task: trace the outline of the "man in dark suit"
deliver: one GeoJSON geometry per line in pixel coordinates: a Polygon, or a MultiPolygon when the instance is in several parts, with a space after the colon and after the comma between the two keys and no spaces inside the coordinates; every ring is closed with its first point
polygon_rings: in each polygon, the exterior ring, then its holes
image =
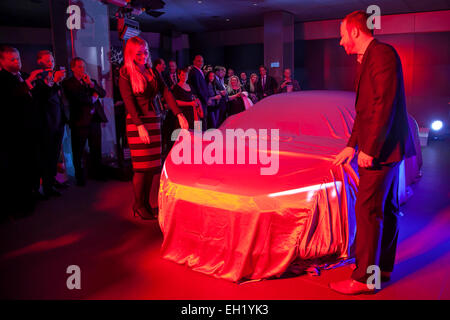
{"type": "Polygon", "coordinates": [[[260,100],[266,97],[274,94],[277,93],[277,88],[278,86],[276,81],[274,78],[267,74],[267,69],[264,65],[259,67],[260,77],[257,83],[256,88],[258,99],[259,100],[260,100]]]}
{"type": "Polygon", "coordinates": [[[170,89],[173,89],[173,86],[177,84],[179,80],[177,74],[177,65],[175,61],[172,60],[168,62],[168,70],[167,72],[163,72],[163,78],[165,82],[170,89]]]}
{"type": "Polygon", "coordinates": [[[406,110],[402,68],[399,56],[393,47],[379,42],[373,38],[373,30],[368,29],[367,24],[369,16],[363,11],[356,11],[345,17],[341,25],[341,39],[340,43],[348,54],[355,54],[362,57],[356,95],[356,115],[351,136],[346,147],[336,158],[334,164],[350,163],[358,148],[358,170],[360,178],[355,208],[357,230],[355,242],[356,267],[350,279],[330,284],[331,289],[344,294],[374,293],[375,287],[372,281],[373,269],[379,267],[381,281],[388,281],[393,270],[398,236],[398,186],[399,164],[404,158],[415,154],[409,129],[406,110]]]}
{"type": "Polygon", "coordinates": [[[86,73],[86,66],[85,61],[81,58],[75,57],[71,62],[71,68],[74,75],[63,82],[63,90],[69,104],[70,116],[69,123],[71,130],[71,137],[73,157],[77,185],[84,186],[86,182],[82,165],[82,157],[87,139],[89,145],[91,165],[92,169],[91,176],[98,179],[104,179],[101,162],[101,122],[108,122],[99,98],[105,97],[106,93],[102,87],[86,73]]]}
{"type": "Polygon", "coordinates": [[[202,67],[204,63],[203,57],[201,55],[197,55],[194,59],[192,68],[190,69],[188,79],[188,83],[190,86],[193,94],[201,101],[203,113],[202,124],[202,129],[204,132],[207,128],[207,120],[208,116],[207,113],[207,109],[208,89],[204,74],[202,71],[202,67]]]}
{"type": "Polygon", "coordinates": [[[36,138],[37,127],[36,114],[32,99],[31,91],[34,81],[44,70],[39,69],[34,71],[28,76],[20,71],[22,66],[19,52],[15,47],[3,46],[0,52],[0,63],[2,67],[0,74],[0,92],[2,111],[2,122],[0,126],[0,137],[2,137],[2,146],[0,150],[0,170],[2,178],[3,190],[0,194],[3,218],[7,215],[20,216],[31,212],[34,206],[33,189],[39,188],[34,179],[36,169],[35,165],[37,161],[36,150],[36,138]]]}
{"type": "Polygon", "coordinates": [[[215,71],[216,79],[215,83],[216,89],[221,95],[222,97],[219,101],[218,106],[218,110],[219,114],[217,124],[218,128],[225,120],[227,115],[226,116],[227,109],[228,95],[225,83],[226,68],[222,66],[216,66],[214,70],[215,71]]]}
{"type": "Polygon", "coordinates": [[[58,160],[60,155],[65,124],[69,121],[62,98],[62,92],[61,83],[65,76],[65,70],[54,71],[54,59],[52,53],[47,50],[41,50],[37,56],[37,61],[40,67],[45,70],[42,77],[37,79],[32,90],[33,99],[37,109],[41,126],[40,135],[38,139],[40,158],[40,176],[42,179],[43,192],[45,197],[56,196],[62,195],[54,187],[57,183],[55,179],[58,160]]]}

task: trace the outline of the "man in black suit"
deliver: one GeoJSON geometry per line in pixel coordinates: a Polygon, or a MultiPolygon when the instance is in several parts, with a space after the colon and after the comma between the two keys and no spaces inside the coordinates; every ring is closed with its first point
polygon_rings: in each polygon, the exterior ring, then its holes
{"type": "Polygon", "coordinates": [[[91,165],[92,169],[91,176],[98,179],[104,179],[101,162],[101,122],[108,122],[99,98],[105,97],[106,93],[102,87],[86,73],[86,66],[85,61],[81,58],[77,57],[71,60],[71,68],[74,75],[63,82],[63,90],[69,104],[70,116],[69,123],[71,130],[71,137],[73,157],[77,185],[84,186],[86,182],[82,165],[82,159],[85,146],[87,140],[89,145],[91,165]]]}
{"type": "Polygon", "coordinates": [[[340,43],[348,54],[356,54],[360,59],[360,68],[356,98],[356,115],[351,136],[345,149],[335,157],[335,164],[349,163],[355,155],[355,149],[358,148],[358,170],[360,178],[355,208],[357,229],[355,243],[356,268],[350,279],[329,284],[333,290],[346,294],[356,294],[372,292],[376,289],[372,281],[373,268],[379,267],[381,281],[388,281],[393,270],[398,236],[398,186],[399,164],[404,158],[415,154],[407,118],[402,68],[399,56],[393,47],[379,42],[373,38],[373,30],[368,29],[367,24],[369,17],[364,11],[356,11],[345,17],[341,25],[341,39],[340,43]]]}
{"type": "Polygon", "coordinates": [[[267,74],[267,69],[264,65],[259,67],[260,77],[256,85],[256,89],[258,98],[258,100],[260,100],[266,97],[274,94],[277,93],[277,88],[278,86],[276,81],[274,78],[267,74]]]}
{"type": "Polygon", "coordinates": [[[6,215],[20,216],[31,212],[34,206],[33,189],[38,188],[35,184],[35,175],[37,158],[36,153],[36,138],[37,127],[36,114],[32,99],[31,91],[34,81],[44,70],[35,70],[28,76],[20,71],[22,66],[19,52],[15,47],[3,46],[0,52],[0,63],[2,67],[0,74],[0,89],[2,120],[0,127],[0,137],[2,137],[2,146],[0,150],[0,170],[2,178],[3,190],[0,194],[0,202],[3,208],[2,212],[6,215]]]}
{"type": "Polygon", "coordinates": [[[207,128],[207,120],[208,116],[207,113],[207,109],[208,89],[204,74],[202,71],[202,67],[204,63],[203,57],[200,54],[194,57],[193,65],[189,71],[188,82],[190,86],[193,94],[201,101],[203,113],[202,124],[202,129],[204,132],[207,128]]]}
{"type": "Polygon", "coordinates": [[[217,124],[218,128],[225,120],[227,115],[226,116],[227,109],[228,95],[225,83],[226,68],[222,66],[216,66],[214,70],[215,71],[216,79],[215,83],[216,89],[221,95],[223,97],[219,100],[218,107],[219,116],[218,118],[217,124]]]}
{"type": "Polygon", "coordinates": [[[168,71],[163,73],[163,78],[167,86],[171,89],[173,89],[173,86],[177,84],[179,80],[177,74],[177,65],[175,61],[172,60],[168,62],[168,71]]]}
{"type": "Polygon", "coordinates": [[[55,179],[58,160],[60,155],[65,124],[68,122],[68,116],[62,98],[62,92],[61,83],[65,76],[65,70],[61,70],[55,71],[54,59],[52,53],[46,49],[38,52],[37,59],[38,65],[46,71],[35,82],[34,88],[32,90],[33,99],[37,109],[41,126],[39,141],[40,165],[44,197],[57,196],[61,195],[54,187],[57,183],[55,179]]]}

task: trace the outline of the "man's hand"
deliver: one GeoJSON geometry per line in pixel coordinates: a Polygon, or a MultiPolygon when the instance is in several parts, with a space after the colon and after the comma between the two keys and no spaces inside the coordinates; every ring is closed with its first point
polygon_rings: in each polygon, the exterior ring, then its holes
{"type": "Polygon", "coordinates": [[[92,88],[94,87],[94,83],[92,82],[90,77],[89,75],[85,73],[83,76],[83,81],[92,88]]]}
{"type": "Polygon", "coordinates": [[[55,83],[59,83],[60,82],[64,79],[66,75],[66,71],[64,70],[59,70],[54,73],[54,75],[53,79],[55,83]]]}
{"type": "Polygon", "coordinates": [[[358,165],[361,167],[365,168],[372,167],[373,163],[373,157],[364,153],[365,152],[360,151],[358,157],[358,165]]]}
{"type": "Polygon", "coordinates": [[[43,72],[45,71],[42,69],[38,69],[33,71],[32,71],[29,76],[26,80],[27,81],[31,82],[35,80],[36,80],[37,76],[43,72]]]}
{"type": "Polygon", "coordinates": [[[355,153],[355,149],[351,147],[346,147],[337,155],[333,163],[333,165],[339,165],[345,162],[347,164],[349,164],[353,158],[355,153]]]}

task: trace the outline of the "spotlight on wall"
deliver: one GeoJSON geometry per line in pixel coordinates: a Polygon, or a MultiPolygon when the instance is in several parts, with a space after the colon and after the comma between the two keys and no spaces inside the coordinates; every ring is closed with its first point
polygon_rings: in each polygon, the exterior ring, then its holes
{"type": "Polygon", "coordinates": [[[436,120],[432,122],[431,127],[432,130],[438,132],[436,131],[440,131],[443,127],[443,122],[440,120],[436,120]]]}
{"type": "Polygon", "coordinates": [[[444,122],[441,120],[435,120],[431,122],[430,131],[430,138],[433,140],[444,140],[448,137],[448,133],[445,127],[444,126],[444,122]]]}

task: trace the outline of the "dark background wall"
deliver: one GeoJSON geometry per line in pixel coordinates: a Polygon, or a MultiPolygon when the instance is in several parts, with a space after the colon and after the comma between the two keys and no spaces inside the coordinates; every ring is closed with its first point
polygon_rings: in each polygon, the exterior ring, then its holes
{"type": "MultiPolygon", "coordinates": [[[[408,110],[416,119],[421,127],[429,127],[432,120],[441,119],[446,122],[448,132],[450,125],[449,113],[450,89],[450,11],[395,15],[383,17],[381,30],[376,32],[376,38],[394,46],[400,55],[403,67],[408,110]]],[[[294,61],[294,78],[298,80],[302,89],[353,90],[356,70],[356,62],[354,57],[346,55],[343,48],[339,46],[339,20],[334,20],[295,24],[294,61]]],[[[257,72],[258,66],[264,62],[263,27],[196,34],[191,34],[179,64],[179,66],[186,66],[191,63],[195,54],[203,54],[205,63],[233,68],[237,72],[257,72]]],[[[0,27],[0,44],[10,44],[16,46],[21,53],[24,72],[31,72],[35,67],[35,56],[38,50],[51,49],[51,33],[49,29],[0,27]]],[[[168,56],[167,50],[162,50],[162,39],[160,34],[152,33],[143,33],[144,37],[149,41],[152,58],[162,57],[166,59],[173,58],[168,56]]],[[[110,31],[111,45],[120,45],[116,31],[110,31]]]]}
{"type": "Polygon", "coordinates": [[[246,72],[248,75],[252,72],[257,72],[258,68],[264,61],[264,47],[262,43],[258,44],[251,44],[233,45],[213,47],[199,47],[191,48],[190,51],[191,63],[196,54],[202,54],[206,64],[225,66],[227,69],[230,68],[234,70],[236,74],[240,72],[246,72]]]}
{"type": "MultiPolygon", "coordinates": [[[[399,54],[402,61],[408,112],[413,115],[421,127],[429,127],[432,121],[438,119],[442,120],[447,124],[446,131],[450,133],[450,16],[450,11],[385,16],[382,20],[382,30],[375,32],[377,39],[393,46],[399,54]]],[[[339,44],[339,20],[329,20],[296,25],[294,48],[294,78],[299,81],[301,88],[305,90],[354,90],[357,63],[354,56],[347,56],[344,50],[339,44]]],[[[203,54],[206,63],[222,65],[233,68],[237,72],[257,72],[257,67],[264,62],[262,28],[236,30],[229,32],[211,32],[207,34],[191,34],[190,51],[192,59],[194,54],[203,54]]]]}

